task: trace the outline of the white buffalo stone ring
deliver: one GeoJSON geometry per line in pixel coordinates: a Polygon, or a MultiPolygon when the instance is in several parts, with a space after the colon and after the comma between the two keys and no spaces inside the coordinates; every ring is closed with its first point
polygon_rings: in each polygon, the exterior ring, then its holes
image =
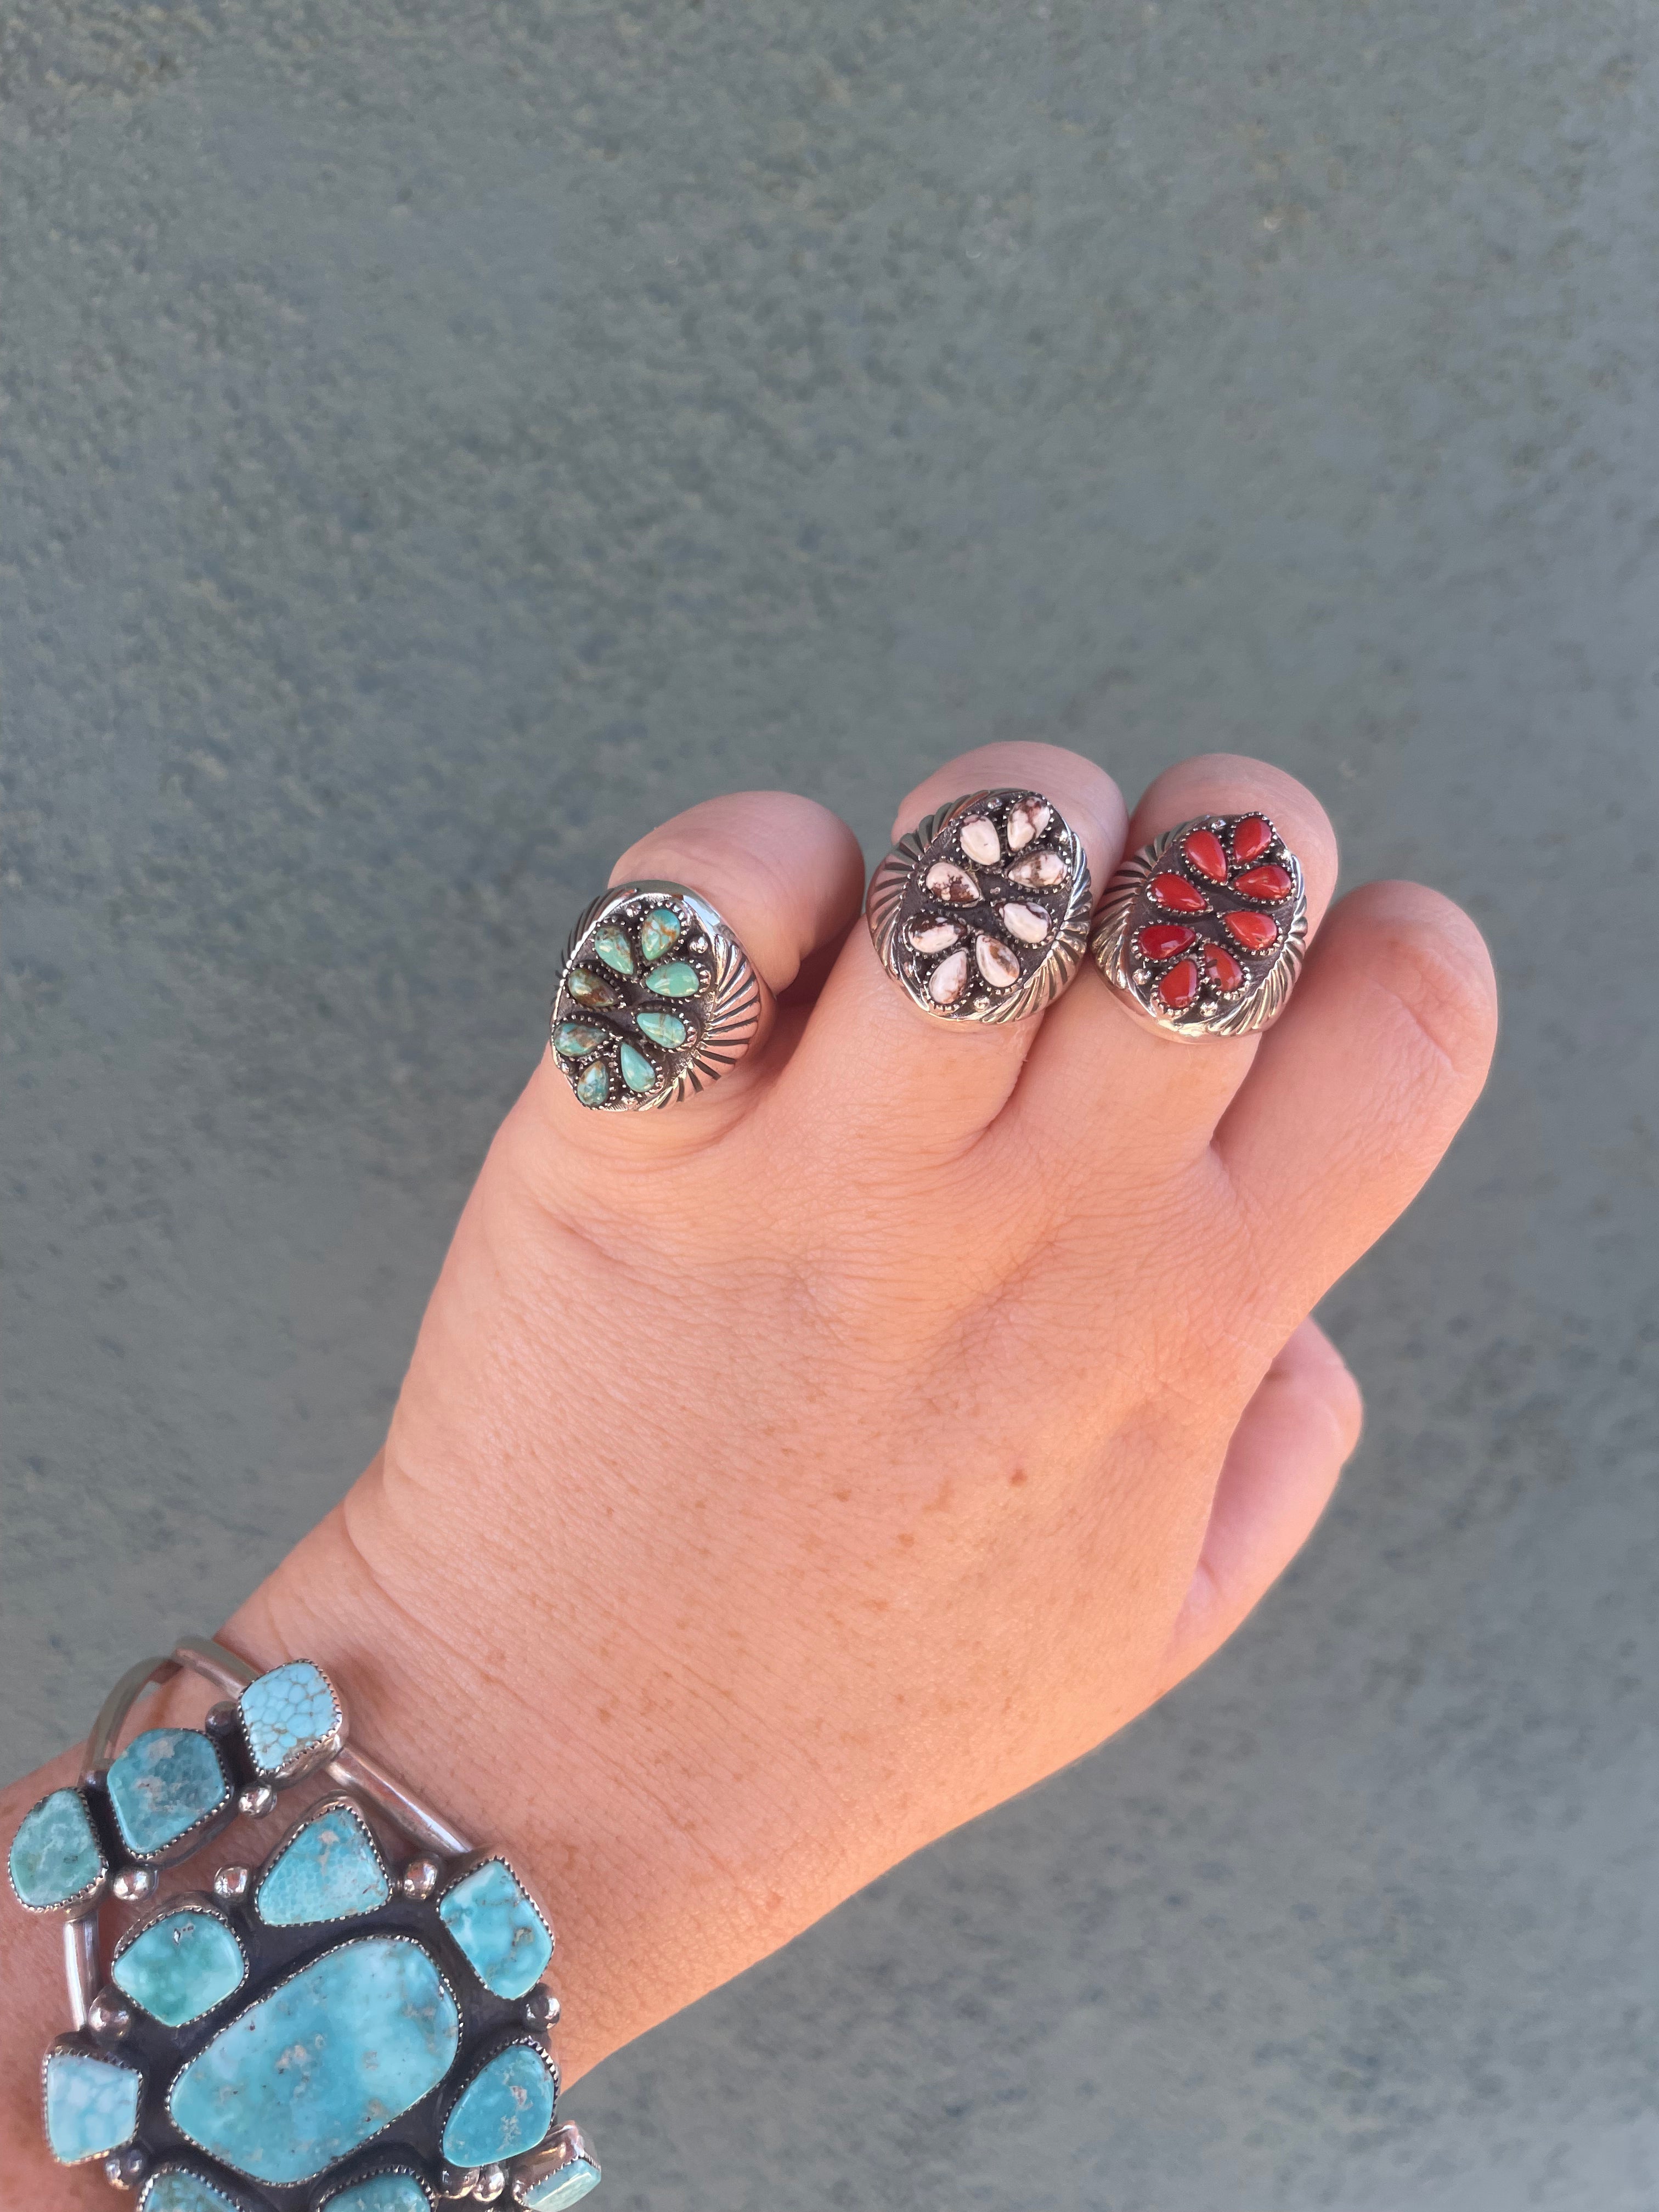
{"type": "Polygon", "coordinates": [[[1091,954],[1122,1000],[1176,1037],[1240,1036],[1263,1028],[1283,1010],[1300,970],[1309,934],[1302,866],[1264,813],[1195,818],[1163,833],[1123,863],[1106,889],[1091,940],[1091,954]]]}
{"type": "Polygon", "coordinates": [[[894,846],[872,877],[866,908],[872,939],[884,968],[924,1013],[940,1020],[1005,1024],[1039,1012],[1063,992],[1077,971],[1087,939],[1091,901],[1090,871],[1082,842],[1050,800],[1030,790],[1002,788],[970,793],[921,821],[894,846]]]}
{"type": "Polygon", "coordinates": [[[665,1107],[711,1085],[760,1042],[774,1013],[773,998],[733,933],[704,897],[677,883],[653,880],[616,885],[597,897],[577,920],[566,948],[551,1007],[550,1051],[580,1104],[596,1111],[636,1111],[665,1107]]]}

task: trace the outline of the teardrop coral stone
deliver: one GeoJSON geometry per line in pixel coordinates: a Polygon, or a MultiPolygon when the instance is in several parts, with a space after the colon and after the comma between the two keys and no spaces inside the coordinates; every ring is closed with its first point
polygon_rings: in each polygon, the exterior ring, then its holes
{"type": "Polygon", "coordinates": [[[1149,924],[1139,933],[1138,946],[1142,957],[1155,962],[1174,957],[1193,944],[1195,933],[1190,927],[1179,923],[1149,924]]]}
{"type": "Polygon", "coordinates": [[[1273,834],[1271,825],[1261,817],[1248,817],[1240,821],[1234,829],[1231,842],[1235,863],[1243,866],[1258,860],[1272,845],[1273,834]]]}
{"type": "Polygon", "coordinates": [[[1207,903],[1200,891],[1184,878],[1172,873],[1162,873],[1153,878],[1148,888],[1151,895],[1159,904],[1178,912],[1198,913],[1206,911],[1207,903]]]}
{"type": "Polygon", "coordinates": [[[1224,916],[1224,927],[1236,942],[1250,952],[1264,951],[1276,940],[1279,932],[1278,923],[1272,915],[1241,909],[1224,916]]]}
{"type": "Polygon", "coordinates": [[[1233,888],[1245,896],[1268,902],[1279,902],[1289,896],[1293,888],[1293,881],[1288,870],[1278,862],[1266,862],[1246,870],[1233,879],[1233,888]]]}
{"type": "Polygon", "coordinates": [[[1197,996],[1200,987],[1200,970],[1195,960],[1189,958],[1181,961],[1162,978],[1158,987],[1158,997],[1169,1011],[1179,1011],[1190,1005],[1197,996]]]}
{"type": "Polygon", "coordinates": [[[1219,839],[1212,831],[1206,829],[1194,831],[1184,840],[1182,849],[1186,859],[1200,873],[1217,883],[1225,883],[1228,872],[1227,856],[1219,839]]]}
{"type": "Polygon", "coordinates": [[[1244,981],[1244,970],[1236,957],[1223,946],[1212,943],[1206,945],[1203,956],[1205,968],[1210,981],[1219,990],[1231,993],[1238,989],[1244,981]]]}

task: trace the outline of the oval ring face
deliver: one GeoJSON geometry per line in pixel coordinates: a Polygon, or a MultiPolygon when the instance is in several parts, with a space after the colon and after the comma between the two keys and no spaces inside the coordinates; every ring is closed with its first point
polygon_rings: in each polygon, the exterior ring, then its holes
{"type": "Polygon", "coordinates": [[[866,908],[872,938],[884,965],[921,1010],[938,1019],[1002,1023],[1037,1012],[1060,994],[1075,975],[1087,938],[1091,884],[1082,842],[1050,800],[1031,791],[1004,788],[972,793],[927,818],[894,846],[873,877],[866,908]]]}
{"type": "Polygon", "coordinates": [[[1107,981],[1168,1033],[1180,1036],[1242,1035],[1265,1027],[1283,1009],[1299,972],[1307,941],[1306,898],[1302,868],[1265,813],[1199,817],[1164,833],[1127,860],[1107,886],[1090,948],[1107,981]]]}
{"type": "Polygon", "coordinates": [[[598,1111],[634,1111],[659,1108],[707,1087],[731,1068],[755,1042],[770,1006],[769,996],[735,937],[708,903],[680,884],[652,881],[615,887],[592,902],[571,932],[553,1002],[549,1036],[552,1054],[580,1104],[598,1111]]]}

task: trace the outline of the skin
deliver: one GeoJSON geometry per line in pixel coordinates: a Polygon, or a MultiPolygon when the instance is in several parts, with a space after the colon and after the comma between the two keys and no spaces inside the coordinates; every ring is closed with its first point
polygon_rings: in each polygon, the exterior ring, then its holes
{"type": "MultiPolygon", "coordinates": [[[[1310,1534],[1359,1433],[1359,1393],[1310,1309],[1398,1215],[1432,1170],[1482,1087],[1496,1030],[1492,970],[1475,927],[1436,892],[1403,883],[1365,885],[1332,908],[1336,841],[1312,794],[1266,763],[1213,755],[1170,769],[1127,815],[1110,778],[1078,754],[1018,744],[981,749],[941,769],[898,808],[897,828],[969,788],[1019,784],[1048,793],[1085,838],[1097,889],[1127,848],[1194,814],[1265,808],[1304,862],[1316,939],[1290,1008],[1265,1037],[1182,1043],[1126,1011],[1091,965],[1047,1015],[1004,1030],[929,1024],[882,973],[859,916],[865,872],[852,832],[821,806],[784,793],[741,793],[694,808],[624,854],[612,875],[687,881],[720,908],[783,1002],[772,1039],[712,1091],[660,1115],[587,1114],[546,1056],[495,1138],[446,1260],[383,1449],[356,1486],[222,1631],[256,1664],[311,1656],[344,1687],[356,1736],[463,1826],[503,1846],[552,1913],[565,2080],[767,1954],[912,1850],[1095,1747],[1205,1660],[1249,1613],[1310,1534]]],[[[64,2019],[57,1923],[25,1917],[7,1893],[0,1914],[2,2155],[19,2200],[66,2209],[109,2202],[100,2174],[53,2166],[39,2129],[38,2054],[64,2019]]],[[[3,1793],[3,1828],[76,1767],[70,1755],[3,1793]]],[[[160,1694],[143,1717],[198,1717],[207,1695],[186,1684],[160,1694]]],[[[226,1845],[257,1860],[281,1821],[226,1845]]]]}

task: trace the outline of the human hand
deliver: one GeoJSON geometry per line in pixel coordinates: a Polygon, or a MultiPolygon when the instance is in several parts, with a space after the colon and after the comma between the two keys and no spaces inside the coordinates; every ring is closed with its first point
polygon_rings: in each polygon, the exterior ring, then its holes
{"type": "MultiPolygon", "coordinates": [[[[1126,848],[1194,814],[1266,810],[1304,860],[1316,939],[1290,1009],[1265,1037],[1178,1044],[1125,1015],[1091,964],[1045,1017],[1008,1028],[929,1024],[882,972],[861,924],[862,859],[846,826],[808,800],[763,793],[711,801],[641,841],[612,876],[682,880],[714,902],[783,1001],[773,1039],[711,1091],[659,1115],[588,1115],[545,1058],[496,1137],[446,1260],[382,1454],[223,1632],[257,1664],[314,1656],[346,1690],[358,1735],[464,1825],[503,1845],[552,1913],[565,2080],[787,1939],[908,1852],[1092,1748],[1204,1660],[1246,1614],[1312,1528],[1359,1428],[1358,1391],[1309,1310],[1410,1200],[1480,1091],[1494,1034],[1492,970],[1474,926],[1431,891],[1370,885],[1330,912],[1335,840],[1316,800],[1276,769],[1221,756],[1185,763],[1154,784],[1129,825],[1110,780],[1076,754],[1008,744],[954,762],[904,802],[899,826],[983,784],[1043,790],[1085,838],[1097,890],[1126,848]]],[[[103,2183],[46,2166],[32,2101],[26,2129],[13,2102],[6,2133],[10,2163],[65,2205],[102,2201],[103,2183]]],[[[11,1945],[31,1974],[56,1972],[56,1942],[33,1923],[11,1945]]],[[[47,1783],[8,1793],[10,1821],[47,1783]]]]}

